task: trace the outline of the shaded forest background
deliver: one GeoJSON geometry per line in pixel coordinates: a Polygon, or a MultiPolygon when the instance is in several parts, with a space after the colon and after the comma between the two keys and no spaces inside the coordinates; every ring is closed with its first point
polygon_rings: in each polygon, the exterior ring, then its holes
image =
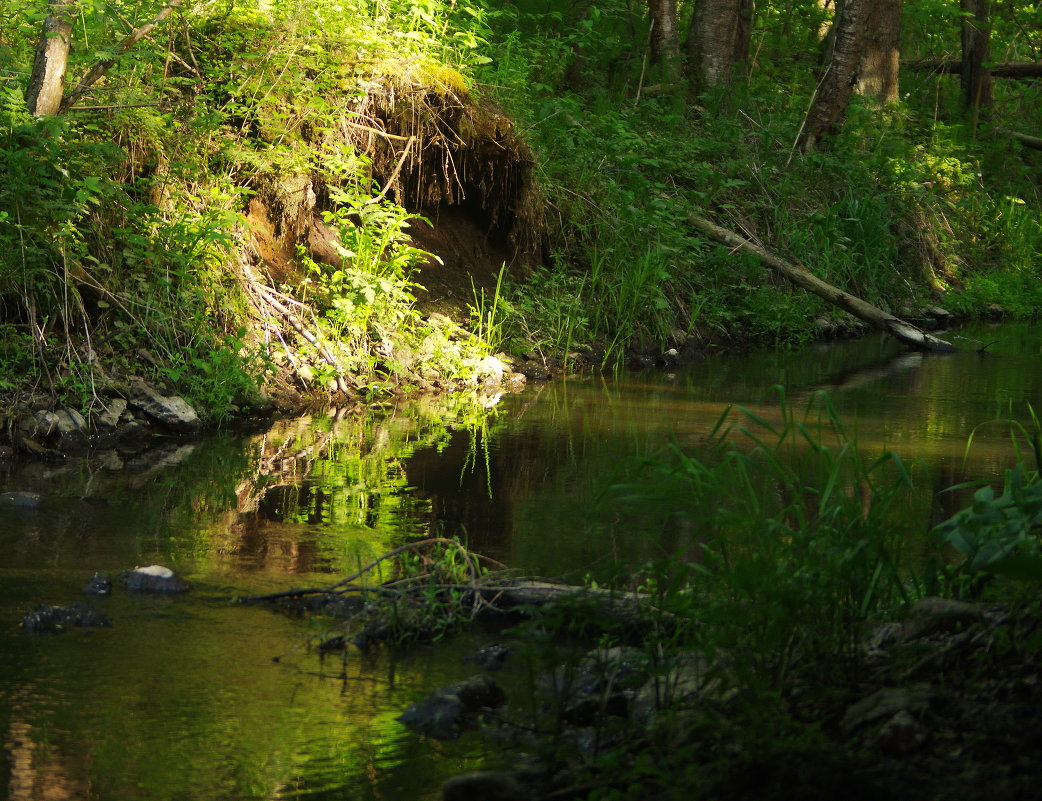
{"type": "Polygon", "coordinates": [[[469,0],[303,2],[4,2],[0,3],[0,154],[6,179],[0,189],[0,389],[13,397],[35,388],[85,410],[131,371],[168,383],[219,419],[275,383],[296,391],[370,394],[397,385],[441,387],[488,379],[487,355],[502,352],[531,359],[585,358],[611,364],[631,353],[696,352],[739,342],[792,344],[845,324],[841,315],[819,299],[790,288],[754,260],[707,241],[687,221],[695,211],[890,312],[914,316],[936,303],[958,315],[1034,315],[1040,304],[1039,79],[1042,9],[1025,2],[774,2],[735,0],[483,4],[469,0]],[[457,324],[419,311],[425,283],[457,324]]]}

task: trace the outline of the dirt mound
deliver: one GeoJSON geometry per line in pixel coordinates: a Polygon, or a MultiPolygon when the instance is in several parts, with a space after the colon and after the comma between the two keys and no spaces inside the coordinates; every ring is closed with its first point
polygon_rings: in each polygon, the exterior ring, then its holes
{"type": "MultiPolygon", "coordinates": [[[[473,287],[493,290],[499,268],[540,262],[544,242],[540,198],[534,178],[532,153],[515,132],[512,121],[497,107],[466,90],[458,73],[443,68],[437,77],[428,70],[376,65],[365,96],[340,118],[339,127],[321,133],[332,144],[349,144],[371,161],[371,175],[381,194],[428,221],[415,220],[410,231],[414,245],[437,256],[421,267],[416,279],[425,289],[418,300],[441,311],[463,310],[473,296],[473,287]]],[[[252,259],[275,284],[297,275],[295,260],[301,246],[317,262],[339,265],[334,233],[322,220],[321,212],[329,207],[328,190],[321,175],[293,173],[262,178],[246,215],[252,238],[252,259]]]]}

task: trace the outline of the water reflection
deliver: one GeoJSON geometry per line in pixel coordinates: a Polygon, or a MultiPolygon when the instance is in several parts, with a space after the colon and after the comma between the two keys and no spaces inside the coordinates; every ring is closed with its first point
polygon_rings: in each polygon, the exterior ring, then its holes
{"type": "Polygon", "coordinates": [[[878,338],[790,353],[760,353],[709,359],[677,372],[556,381],[504,399],[492,408],[465,397],[410,403],[371,414],[352,410],[282,422],[263,434],[181,445],[130,460],[122,473],[91,462],[0,468],[0,491],[38,491],[44,498],[38,510],[2,509],[0,524],[0,729],[5,739],[0,784],[11,798],[185,799],[309,797],[411,799],[436,796],[439,779],[471,763],[467,745],[433,761],[429,745],[406,733],[392,720],[418,691],[460,679],[463,639],[436,651],[360,655],[324,662],[306,647],[307,635],[328,623],[287,619],[264,609],[229,606],[229,597],[329,582],[408,539],[432,533],[463,536],[475,548],[527,572],[575,577],[639,563],[672,542],[656,512],[626,508],[604,490],[631,475],[637,462],[675,441],[696,454],[728,406],[739,403],[768,425],[780,425],[786,413],[775,384],[808,426],[821,425],[819,392],[827,391],[839,416],[868,452],[894,451],[925,463],[910,515],[921,535],[959,501],[938,491],[968,476],[998,477],[1014,458],[1007,425],[985,423],[1000,418],[1028,419],[1027,404],[1040,396],[1039,337],[1029,325],[967,331],[968,338],[1000,341],[983,356],[973,350],[941,358],[907,353],[878,338]],[[77,601],[87,575],[155,562],[169,564],[197,586],[183,599],[149,599],[118,594],[96,602],[116,621],[112,629],[73,632],[61,637],[28,637],[16,625],[32,604],[77,601]],[[975,438],[964,466],[966,440],[975,438]]]}

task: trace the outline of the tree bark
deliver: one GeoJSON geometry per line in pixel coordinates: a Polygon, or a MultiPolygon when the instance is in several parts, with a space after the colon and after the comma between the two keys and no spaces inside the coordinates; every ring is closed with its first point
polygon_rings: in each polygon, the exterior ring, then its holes
{"type": "Polygon", "coordinates": [[[797,140],[797,146],[802,153],[812,152],[821,140],[835,131],[841,124],[857,79],[870,0],[846,0],[836,21],[835,43],[831,59],[827,65],[797,140]]]}
{"type": "Polygon", "coordinates": [[[875,0],[867,17],[864,47],[857,87],[860,94],[873,99],[881,106],[897,103],[899,99],[899,51],[902,8],[902,0],[875,0]]]}
{"type": "Polygon", "coordinates": [[[59,113],[64,87],[64,81],[71,44],[72,26],[71,20],[74,12],[75,0],[49,0],[49,13],[44,22],[36,48],[33,67],[26,93],[26,102],[30,113],[39,116],[51,116],[59,113]]]}
{"type": "Polygon", "coordinates": [[[984,63],[988,59],[990,31],[988,5],[987,0],[959,0],[963,14],[962,25],[962,62],[960,70],[964,109],[976,117],[980,109],[989,107],[991,102],[990,74],[984,63]]]}
{"type": "Polygon", "coordinates": [[[688,58],[688,69],[695,91],[701,93],[717,87],[725,87],[731,84],[735,71],[736,61],[748,55],[752,0],[700,0],[696,4],[687,40],[688,58]]]}
{"type": "Polygon", "coordinates": [[[692,213],[688,215],[689,223],[718,242],[753,255],[774,271],[788,280],[857,317],[877,329],[886,332],[905,344],[917,349],[941,352],[953,352],[958,350],[949,343],[929,335],[917,327],[899,319],[868,303],[825,282],[800,265],[790,263],[770,253],[734,232],[716,225],[692,213]]]}
{"type": "Polygon", "coordinates": [[[649,9],[651,21],[651,41],[652,61],[662,66],[664,80],[673,85],[679,83],[681,77],[680,46],[677,24],[677,11],[676,0],[649,0],[649,9]]]}

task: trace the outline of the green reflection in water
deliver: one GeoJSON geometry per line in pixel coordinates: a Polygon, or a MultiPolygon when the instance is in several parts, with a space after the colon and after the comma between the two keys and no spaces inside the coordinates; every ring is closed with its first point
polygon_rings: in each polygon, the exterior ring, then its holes
{"type": "Polygon", "coordinates": [[[473,764],[469,744],[431,760],[429,747],[393,720],[418,693],[459,679],[460,651],[358,654],[323,661],[308,648],[318,630],[332,631],[335,623],[288,619],[268,609],[231,605],[230,598],[295,585],[320,585],[425,529],[429,502],[410,493],[403,464],[418,448],[438,448],[457,431],[488,430],[496,420],[476,398],[414,402],[373,414],[345,413],[281,422],[263,435],[173,446],[164,454],[153,454],[119,473],[106,473],[85,462],[6,470],[2,489],[41,492],[40,510],[0,514],[0,736],[4,739],[0,794],[12,799],[236,799],[305,797],[322,799],[433,798],[443,778],[473,764]],[[63,604],[82,599],[81,587],[93,570],[118,570],[153,561],[171,565],[194,582],[193,593],[173,598],[136,597],[117,590],[112,597],[90,601],[114,619],[114,627],[43,637],[27,636],[16,627],[21,615],[36,602],[63,604]]]}

